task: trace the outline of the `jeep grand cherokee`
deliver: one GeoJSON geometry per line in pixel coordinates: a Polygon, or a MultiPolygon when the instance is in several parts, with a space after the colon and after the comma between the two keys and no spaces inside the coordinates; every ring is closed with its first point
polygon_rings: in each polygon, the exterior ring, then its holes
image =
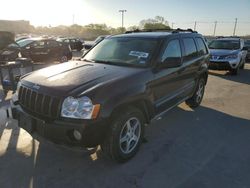
{"type": "Polygon", "coordinates": [[[139,148],[144,134],[145,125],[173,107],[185,101],[192,108],[196,107],[201,103],[203,96],[208,74],[208,49],[201,35],[191,30],[177,30],[170,32],[133,32],[109,37],[99,43],[83,56],[82,60],[64,63],[36,71],[23,77],[18,84],[18,90],[12,99],[13,113],[20,126],[34,136],[43,137],[56,143],[70,145],[90,147],[101,145],[101,149],[110,157],[119,162],[126,161],[135,155],[139,148]]]}

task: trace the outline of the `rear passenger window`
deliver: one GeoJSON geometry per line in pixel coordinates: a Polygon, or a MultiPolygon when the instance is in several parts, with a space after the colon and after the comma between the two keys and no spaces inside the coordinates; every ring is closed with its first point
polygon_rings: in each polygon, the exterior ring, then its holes
{"type": "Polygon", "coordinates": [[[58,47],[58,42],[54,41],[47,41],[47,43],[48,47],[49,47],[53,48],[58,47]]]}
{"type": "Polygon", "coordinates": [[[206,45],[205,47],[204,41],[200,38],[195,38],[197,39],[198,49],[198,54],[200,55],[204,55],[208,53],[207,50],[206,45]]]}
{"type": "Polygon", "coordinates": [[[173,40],[168,43],[166,48],[161,58],[162,63],[166,58],[181,58],[181,50],[179,40],[173,40]]]}
{"type": "Polygon", "coordinates": [[[193,39],[194,38],[185,38],[183,39],[185,50],[185,60],[190,60],[198,56],[198,55],[195,43],[193,39]]]}

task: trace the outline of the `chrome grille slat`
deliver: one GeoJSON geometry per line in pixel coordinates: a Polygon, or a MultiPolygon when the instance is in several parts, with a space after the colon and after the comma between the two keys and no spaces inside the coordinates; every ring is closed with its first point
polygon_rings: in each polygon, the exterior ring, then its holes
{"type": "Polygon", "coordinates": [[[18,96],[20,105],[24,108],[23,109],[34,115],[54,119],[58,117],[59,117],[59,115],[61,100],[57,97],[46,95],[45,95],[27,87],[21,86],[19,90],[18,96]]]}

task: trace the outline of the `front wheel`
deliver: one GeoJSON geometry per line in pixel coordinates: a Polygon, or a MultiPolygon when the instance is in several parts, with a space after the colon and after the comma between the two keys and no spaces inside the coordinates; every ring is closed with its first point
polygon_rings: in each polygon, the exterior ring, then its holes
{"type": "Polygon", "coordinates": [[[186,104],[192,108],[198,107],[200,104],[203,98],[204,93],[205,89],[205,82],[204,78],[201,77],[198,82],[195,92],[193,96],[187,100],[186,99],[186,104]]]}
{"type": "Polygon", "coordinates": [[[239,68],[241,69],[244,69],[245,64],[245,60],[239,68]]]}
{"type": "Polygon", "coordinates": [[[239,71],[239,67],[236,68],[231,70],[231,74],[233,75],[237,75],[239,71]]]}
{"type": "Polygon", "coordinates": [[[101,148],[104,153],[110,158],[118,162],[123,162],[127,161],[134,156],[137,152],[141,143],[144,133],[144,129],[145,119],[141,111],[136,108],[130,107],[129,107],[117,114],[111,124],[110,131],[105,140],[101,145],[101,148]]]}
{"type": "Polygon", "coordinates": [[[64,55],[60,58],[60,62],[63,63],[68,61],[68,59],[66,55],[64,55]]]}

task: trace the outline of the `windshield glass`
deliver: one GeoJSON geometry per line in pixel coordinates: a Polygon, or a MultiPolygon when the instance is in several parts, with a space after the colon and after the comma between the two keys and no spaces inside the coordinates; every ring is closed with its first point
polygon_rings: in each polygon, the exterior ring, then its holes
{"type": "Polygon", "coordinates": [[[27,39],[23,39],[25,40],[21,40],[16,43],[21,47],[23,47],[33,42],[35,40],[27,39]]]}
{"type": "Polygon", "coordinates": [[[240,49],[240,42],[235,40],[216,40],[212,41],[209,45],[209,48],[212,49],[224,49],[233,50],[240,49]]]}
{"type": "Polygon", "coordinates": [[[250,47],[250,40],[246,40],[248,41],[245,41],[244,45],[247,47],[250,47]]]}
{"type": "Polygon", "coordinates": [[[18,48],[19,47],[17,43],[12,43],[8,45],[8,48],[18,48]]]}
{"type": "Polygon", "coordinates": [[[97,45],[83,57],[84,60],[97,62],[121,65],[127,65],[144,66],[147,64],[152,56],[153,52],[156,47],[158,43],[157,39],[134,38],[108,38],[110,39],[105,39],[97,45]]]}

